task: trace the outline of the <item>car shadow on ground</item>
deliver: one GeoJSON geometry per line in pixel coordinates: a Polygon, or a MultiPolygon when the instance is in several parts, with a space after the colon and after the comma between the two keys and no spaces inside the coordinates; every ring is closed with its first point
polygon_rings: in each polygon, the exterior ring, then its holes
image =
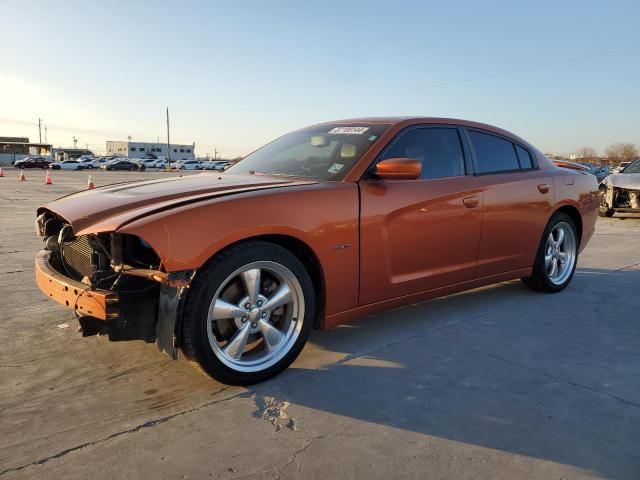
{"type": "Polygon", "coordinates": [[[528,291],[515,281],[387,312],[330,332],[319,332],[312,337],[312,343],[323,350],[346,353],[347,358],[322,369],[292,368],[274,380],[252,388],[249,395],[267,396],[323,412],[451,440],[583,468],[608,478],[637,478],[640,466],[636,443],[640,436],[640,324],[629,313],[640,309],[637,287],[640,283],[640,270],[612,270],[578,269],[573,284],[560,294],[548,295],[528,291]],[[373,334],[378,336],[378,343],[367,348],[373,334]],[[604,288],[611,303],[602,302],[604,288]],[[379,338],[383,333],[388,342],[380,344],[379,338]]]}

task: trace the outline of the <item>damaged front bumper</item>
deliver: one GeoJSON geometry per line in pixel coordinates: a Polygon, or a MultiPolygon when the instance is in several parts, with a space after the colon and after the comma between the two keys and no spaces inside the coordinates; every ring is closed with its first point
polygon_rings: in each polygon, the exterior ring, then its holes
{"type": "Polygon", "coordinates": [[[76,237],[64,220],[42,216],[36,224],[38,232],[45,240],[45,248],[36,254],[35,265],[36,283],[43,293],[56,302],[74,311],[80,324],[83,336],[104,335],[113,341],[142,340],[149,343],[156,342],[159,350],[164,352],[174,359],[178,357],[178,334],[182,303],[195,272],[191,270],[168,272],[164,271],[154,253],[140,241],[131,237],[127,238],[117,233],[91,234],[76,237]]]}
{"type": "Polygon", "coordinates": [[[72,309],[80,316],[87,315],[100,320],[111,320],[118,318],[118,294],[112,291],[98,289],[92,290],[89,285],[64,276],[55,270],[49,262],[50,252],[46,250],[42,250],[36,255],[35,266],[36,281],[39,288],[47,295],[55,301],[72,309]]]}

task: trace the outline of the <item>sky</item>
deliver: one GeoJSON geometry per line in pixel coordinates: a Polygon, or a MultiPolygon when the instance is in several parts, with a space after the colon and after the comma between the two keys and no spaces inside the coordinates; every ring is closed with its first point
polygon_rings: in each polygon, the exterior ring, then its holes
{"type": "Polygon", "coordinates": [[[165,108],[170,107],[172,142],[195,143],[199,157],[218,151],[224,157],[244,155],[276,137],[309,124],[338,119],[367,116],[412,115],[461,118],[494,124],[520,135],[545,152],[568,154],[586,145],[601,151],[614,142],[640,142],[640,1],[546,1],[419,1],[276,1],[80,1],[0,0],[0,136],[26,136],[37,142],[39,117],[47,127],[47,140],[57,146],[70,146],[74,135],[79,143],[103,153],[106,140],[166,141],[165,108]]]}

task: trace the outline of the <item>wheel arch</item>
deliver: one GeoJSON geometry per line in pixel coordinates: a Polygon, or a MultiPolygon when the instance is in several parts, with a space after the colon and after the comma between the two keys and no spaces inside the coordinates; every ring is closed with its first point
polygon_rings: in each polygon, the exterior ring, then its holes
{"type": "Polygon", "coordinates": [[[316,253],[307,243],[296,237],[285,234],[260,234],[241,239],[226,245],[222,248],[214,253],[205,263],[206,264],[228,249],[235,247],[240,244],[253,241],[261,241],[271,243],[279,246],[287,250],[298,258],[306,270],[310,277],[314,288],[316,311],[314,328],[321,329],[324,323],[325,303],[326,296],[325,277],[322,265],[316,253]]]}
{"type": "Polygon", "coordinates": [[[569,204],[564,204],[555,209],[552,215],[558,212],[564,213],[570,217],[573,221],[575,225],[577,230],[578,248],[582,242],[583,232],[583,221],[582,216],[579,210],[576,206],[569,204]]]}

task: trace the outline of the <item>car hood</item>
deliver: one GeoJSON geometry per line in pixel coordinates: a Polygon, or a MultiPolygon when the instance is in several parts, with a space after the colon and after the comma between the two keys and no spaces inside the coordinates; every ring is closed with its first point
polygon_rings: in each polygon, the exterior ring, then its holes
{"type": "Polygon", "coordinates": [[[616,174],[612,174],[606,177],[603,181],[603,183],[619,188],[631,189],[636,190],[640,190],[640,173],[635,173],[629,174],[620,173],[616,174]]]}
{"type": "Polygon", "coordinates": [[[70,223],[76,235],[118,228],[127,223],[143,216],[184,205],[217,197],[273,188],[279,188],[318,183],[313,180],[280,177],[257,174],[230,175],[217,173],[202,173],[183,177],[172,177],[146,181],[138,181],[114,184],[65,196],[38,209],[38,215],[47,209],[70,223]],[[90,227],[100,224],[100,228],[95,229],[90,227]]]}

